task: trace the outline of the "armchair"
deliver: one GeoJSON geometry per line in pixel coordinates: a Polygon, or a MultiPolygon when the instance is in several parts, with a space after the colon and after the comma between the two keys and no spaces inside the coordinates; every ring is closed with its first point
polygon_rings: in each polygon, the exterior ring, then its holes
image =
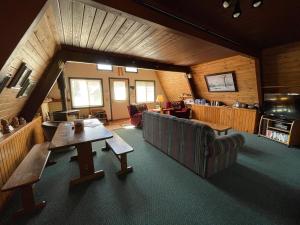
{"type": "Polygon", "coordinates": [[[135,126],[136,127],[142,127],[142,115],[143,111],[147,111],[148,109],[146,104],[140,104],[138,105],[131,105],[127,106],[130,117],[131,124],[135,126]]]}
{"type": "Polygon", "coordinates": [[[168,112],[167,114],[175,116],[180,118],[184,118],[189,119],[190,117],[190,113],[191,109],[186,107],[184,103],[184,101],[175,101],[171,102],[165,102],[163,109],[164,112],[168,112]]]}

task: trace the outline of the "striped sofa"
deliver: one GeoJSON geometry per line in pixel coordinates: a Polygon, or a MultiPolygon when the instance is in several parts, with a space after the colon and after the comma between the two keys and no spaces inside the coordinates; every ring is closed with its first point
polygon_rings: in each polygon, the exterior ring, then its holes
{"type": "Polygon", "coordinates": [[[151,112],[143,112],[143,136],[145,140],[193,171],[202,177],[207,178],[231,165],[236,162],[237,153],[244,143],[244,139],[242,135],[238,134],[232,134],[225,136],[216,136],[213,130],[209,126],[196,122],[185,119],[177,118],[173,116],[151,112]]]}

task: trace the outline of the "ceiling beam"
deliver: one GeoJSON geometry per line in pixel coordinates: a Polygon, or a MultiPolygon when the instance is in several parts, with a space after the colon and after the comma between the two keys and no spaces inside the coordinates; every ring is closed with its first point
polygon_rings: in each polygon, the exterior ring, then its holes
{"type": "Polygon", "coordinates": [[[26,103],[23,108],[19,114],[20,116],[25,118],[27,122],[28,121],[31,121],[34,117],[39,108],[45,99],[55,83],[57,79],[60,75],[63,69],[64,62],[61,59],[61,54],[59,51],[53,58],[51,62],[46,69],[42,75],[36,86],[28,99],[27,99],[26,103]]]}
{"type": "Polygon", "coordinates": [[[15,49],[19,42],[22,42],[22,40],[26,39],[26,34],[29,34],[35,26],[39,20],[45,9],[45,4],[48,0],[29,0],[25,1],[13,0],[9,0],[7,1],[2,1],[0,9],[0,27],[2,31],[1,33],[0,50],[1,48],[0,61],[0,70],[4,66],[6,62],[15,49]]]}
{"type": "Polygon", "coordinates": [[[144,3],[144,1],[138,0],[135,1],[131,0],[121,0],[123,1],[115,0],[80,0],[80,1],[98,8],[109,7],[116,9],[124,13],[135,16],[154,23],[159,24],[166,27],[201,39],[230,49],[252,57],[258,57],[260,53],[260,49],[255,49],[251,47],[246,46],[236,40],[232,40],[212,31],[184,20],[168,13],[152,7],[144,3]]]}
{"type": "Polygon", "coordinates": [[[61,59],[65,61],[73,61],[98,64],[100,63],[107,64],[118,66],[136,67],[144,69],[148,69],[165,71],[169,71],[189,73],[190,71],[190,67],[157,62],[144,59],[127,55],[114,53],[102,52],[94,50],[68,46],[62,46],[61,51],[61,59]]]}

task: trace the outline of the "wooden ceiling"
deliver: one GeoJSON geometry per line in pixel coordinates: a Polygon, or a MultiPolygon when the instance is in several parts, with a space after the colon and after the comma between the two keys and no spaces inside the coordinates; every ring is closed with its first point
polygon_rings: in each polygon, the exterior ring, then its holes
{"type": "Polygon", "coordinates": [[[100,4],[96,4],[88,1],[83,2],[79,1],[63,0],[58,0],[53,2],[56,14],[56,24],[61,44],[107,52],[118,53],[134,56],[154,61],[187,66],[222,58],[238,54],[237,52],[220,46],[179,32],[119,11],[100,4]]]}
{"type": "MultiPolygon", "coordinates": [[[[177,0],[175,5],[173,0],[166,0],[162,1],[158,0],[139,0],[140,4],[144,6],[145,10],[150,7],[150,8],[163,11],[166,13],[174,15],[182,19],[190,22],[198,26],[245,46],[255,49],[261,49],[292,42],[300,40],[300,20],[299,16],[300,8],[300,0],[290,0],[286,1],[280,0],[265,0],[262,6],[258,8],[251,7],[251,0],[240,0],[241,8],[242,12],[241,16],[237,19],[232,18],[233,7],[226,9],[222,8],[222,1],[220,0],[201,1],[197,0],[188,0],[188,4],[186,0],[177,0]]],[[[98,1],[103,2],[103,0],[98,1]]]]}

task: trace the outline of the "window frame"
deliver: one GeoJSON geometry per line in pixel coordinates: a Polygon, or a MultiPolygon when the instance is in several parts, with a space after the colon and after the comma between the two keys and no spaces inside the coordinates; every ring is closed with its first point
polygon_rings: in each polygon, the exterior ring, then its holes
{"type": "Polygon", "coordinates": [[[150,103],[155,103],[156,101],[155,102],[156,98],[156,84],[155,80],[135,80],[135,102],[138,104],[145,103],[145,104],[147,103],[152,104],[150,103]],[[154,101],[152,102],[146,102],[148,101],[144,102],[137,102],[137,82],[152,82],[154,85],[154,101]]]}
{"type": "Polygon", "coordinates": [[[123,101],[127,101],[125,100],[117,100],[113,99],[114,95],[114,90],[112,90],[111,85],[112,80],[123,80],[127,81],[128,88],[127,95],[127,100],[130,105],[130,82],[129,78],[125,78],[113,77],[109,77],[109,87],[110,101],[118,101],[122,102],[123,101]]]}
{"type": "Polygon", "coordinates": [[[103,81],[103,79],[101,78],[93,78],[77,77],[69,77],[69,88],[70,92],[71,108],[74,109],[81,109],[96,108],[103,107],[105,106],[104,99],[103,81]],[[72,95],[71,80],[94,80],[101,81],[100,84],[101,82],[102,101],[102,105],[95,106],[79,107],[74,107],[73,102],[72,95]]]}
{"type": "Polygon", "coordinates": [[[138,73],[139,71],[138,67],[127,66],[127,67],[125,65],[125,73],[138,73]],[[136,68],[138,70],[135,72],[131,71],[127,71],[126,68],[136,68]]]}
{"type": "Polygon", "coordinates": [[[113,70],[113,65],[112,64],[98,63],[96,65],[98,71],[103,71],[112,72],[113,70]],[[106,65],[111,66],[111,67],[110,71],[109,69],[101,69],[97,66],[99,65],[106,65]]]}

